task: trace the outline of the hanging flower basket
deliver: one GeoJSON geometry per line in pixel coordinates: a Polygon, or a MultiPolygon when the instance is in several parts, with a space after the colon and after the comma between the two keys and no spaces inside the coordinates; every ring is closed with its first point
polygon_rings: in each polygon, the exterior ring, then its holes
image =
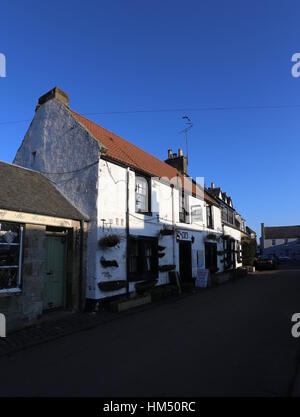
{"type": "Polygon", "coordinates": [[[163,251],[167,248],[166,247],[159,245],[158,246],[158,251],[163,251]]]}
{"type": "Polygon", "coordinates": [[[135,284],[135,289],[138,294],[141,294],[150,290],[154,287],[155,287],[156,283],[157,283],[157,279],[153,279],[155,280],[149,280],[141,282],[135,284]]]}
{"type": "Polygon", "coordinates": [[[113,247],[119,244],[120,244],[121,239],[119,235],[115,234],[113,234],[105,236],[99,240],[99,246],[103,248],[104,247],[113,247]]]}
{"type": "Polygon", "coordinates": [[[161,272],[165,272],[174,271],[172,270],[176,269],[176,265],[168,264],[164,265],[160,265],[159,267],[159,271],[161,272]]]}
{"type": "Polygon", "coordinates": [[[100,262],[102,266],[106,268],[107,267],[119,267],[118,262],[115,260],[106,260],[102,255],[100,262]]]}
{"type": "Polygon", "coordinates": [[[165,255],[165,253],[158,253],[158,258],[163,258],[165,255]]]}
{"type": "Polygon", "coordinates": [[[101,291],[116,291],[126,287],[126,281],[122,280],[118,280],[116,281],[99,282],[98,285],[98,286],[101,291]]]}

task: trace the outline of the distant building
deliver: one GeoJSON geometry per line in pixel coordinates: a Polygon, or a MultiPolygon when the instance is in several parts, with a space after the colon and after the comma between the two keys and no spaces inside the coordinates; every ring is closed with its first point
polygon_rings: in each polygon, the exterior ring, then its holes
{"type": "Polygon", "coordinates": [[[295,260],[300,260],[300,226],[291,226],[269,227],[265,227],[263,222],[261,225],[261,254],[274,254],[278,256],[286,256],[291,258],[295,260]]]}
{"type": "Polygon", "coordinates": [[[224,268],[225,270],[242,266],[242,251],[241,242],[242,238],[248,236],[245,221],[241,215],[237,212],[233,206],[232,198],[219,187],[215,187],[215,183],[212,183],[210,188],[208,188],[208,192],[216,199],[220,206],[223,236],[224,254],[224,268]]]}

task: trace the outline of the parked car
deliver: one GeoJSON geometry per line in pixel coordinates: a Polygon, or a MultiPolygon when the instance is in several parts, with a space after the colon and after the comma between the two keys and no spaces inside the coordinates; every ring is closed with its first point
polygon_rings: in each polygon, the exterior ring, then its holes
{"type": "Polygon", "coordinates": [[[279,262],[278,258],[274,255],[261,255],[256,259],[255,264],[256,269],[277,269],[278,267],[279,262]]]}

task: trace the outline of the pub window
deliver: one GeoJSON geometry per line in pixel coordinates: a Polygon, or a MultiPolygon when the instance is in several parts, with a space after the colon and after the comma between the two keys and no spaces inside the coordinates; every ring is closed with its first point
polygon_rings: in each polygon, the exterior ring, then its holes
{"type": "Polygon", "coordinates": [[[206,207],[207,223],[207,227],[209,228],[213,228],[213,221],[212,210],[212,206],[208,205],[206,207]]]}
{"type": "Polygon", "coordinates": [[[185,193],[183,189],[182,192],[179,193],[179,221],[182,223],[189,223],[190,221],[189,205],[189,201],[188,194],[185,193]]]}
{"type": "Polygon", "coordinates": [[[226,207],[222,207],[222,221],[227,222],[228,215],[227,214],[227,209],[226,207]]]}
{"type": "Polygon", "coordinates": [[[138,238],[131,237],[129,240],[129,281],[137,281],[157,278],[158,274],[158,247],[157,238],[138,237],[138,238]]]}
{"type": "Polygon", "coordinates": [[[21,274],[22,256],[23,234],[23,226],[17,224],[5,222],[0,222],[0,292],[20,289],[21,285],[21,274]]]}
{"type": "Polygon", "coordinates": [[[237,252],[237,262],[240,263],[242,262],[241,251],[241,245],[239,241],[236,242],[237,252]]]}
{"type": "Polygon", "coordinates": [[[232,210],[228,210],[228,222],[231,224],[235,223],[234,222],[234,218],[232,210]]]}
{"type": "Polygon", "coordinates": [[[149,182],[146,178],[138,176],[136,176],[135,185],[135,192],[136,208],[136,212],[141,213],[146,213],[150,212],[149,201],[149,182]]]}
{"type": "Polygon", "coordinates": [[[191,209],[191,219],[192,223],[198,223],[198,224],[203,222],[203,217],[202,206],[198,205],[200,206],[192,206],[191,209]]]}

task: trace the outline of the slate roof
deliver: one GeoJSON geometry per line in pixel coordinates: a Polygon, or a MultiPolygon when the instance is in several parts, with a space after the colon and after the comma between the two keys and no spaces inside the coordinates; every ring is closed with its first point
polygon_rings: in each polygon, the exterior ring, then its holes
{"type": "Polygon", "coordinates": [[[290,226],[270,227],[265,227],[264,230],[265,235],[265,239],[277,239],[296,238],[300,238],[300,225],[296,226],[290,226]]]}
{"type": "Polygon", "coordinates": [[[45,176],[38,172],[0,161],[0,209],[8,210],[27,213],[36,214],[75,220],[82,220],[86,218],[71,204],[45,176]]]}
{"type": "MultiPolygon", "coordinates": [[[[175,178],[179,175],[182,180],[184,178],[182,174],[174,168],[169,165],[165,162],[143,150],[130,142],[89,120],[83,116],[72,110],[71,112],[78,122],[86,128],[92,135],[96,139],[106,148],[106,156],[110,159],[155,177],[164,177],[170,180],[175,178]]],[[[218,205],[217,201],[205,191],[205,201],[215,205],[218,205]]],[[[185,184],[187,190],[195,194],[196,192],[196,186],[194,182],[193,184],[185,184]]]]}

